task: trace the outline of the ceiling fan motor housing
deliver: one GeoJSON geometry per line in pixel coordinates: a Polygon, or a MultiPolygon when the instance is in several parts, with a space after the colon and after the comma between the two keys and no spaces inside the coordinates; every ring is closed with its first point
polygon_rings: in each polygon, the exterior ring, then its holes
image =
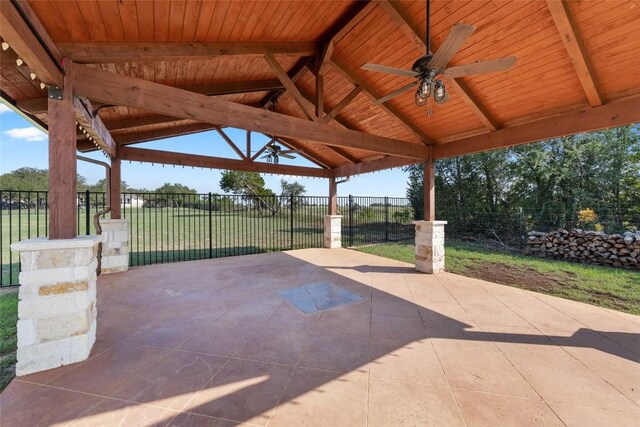
{"type": "Polygon", "coordinates": [[[427,66],[433,56],[433,55],[429,54],[421,57],[416,60],[412,66],[412,70],[418,73],[423,74],[427,74],[428,70],[427,66]]]}

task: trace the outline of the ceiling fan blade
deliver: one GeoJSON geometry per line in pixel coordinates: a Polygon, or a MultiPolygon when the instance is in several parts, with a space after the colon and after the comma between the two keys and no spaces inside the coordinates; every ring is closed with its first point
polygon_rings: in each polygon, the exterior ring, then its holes
{"type": "Polygon", "coordinates": [[[290,159],[295,159],[295,156],[289,154],[285,154],[279,153],[278,156],[280,157],[284,157],[290,159]]]}
{"type": "Polygon", "coordinates": [[[443,43],[434,55],[426,67],[440,71],[444,70],[447,64],[476,29],[474,26],[465,24],[458,23],[453,26],[453,28],[443,43]]]}
{"type": "Polygon", "coordinates": [[[457,66],[446,69],[443,75],[448,78],[454,78],[463,77],[475,74],[488,73],[506,70],[513,67],[517,59],[514,55],[510,57],[494,60],[480,61],[473,63],[457,66]]]}
{"type": "Polygon", "coordinates": [[[259,158],[263,159],[271,157],[270,156],[268,153],[267,155],[265,155],[259,158]]]}
{"type": "Polygon", "coordinates": [[[302,151],[303,150],[295,149],[293,150],[284,150],[279,152],[278,154],[280,155],[284,154],[288,154],[301,153],[302,151]]]}
{"type": "Polygon", "coordinates": [[[413,89],[413,87],[417,85],[417,81],[404,86],[397,90],[385,96],[374,101],[374,104],[381,104],[391,99],[396,97],[409,90],[413,89]]]}
{"type": "Polygon", "coordinates": [[[366,70],[380,72],[397,75],[411,77],[415,77],[419,74],[414,71],[393,67],[383,65],[366,63],[361,68],[366,70]]]}

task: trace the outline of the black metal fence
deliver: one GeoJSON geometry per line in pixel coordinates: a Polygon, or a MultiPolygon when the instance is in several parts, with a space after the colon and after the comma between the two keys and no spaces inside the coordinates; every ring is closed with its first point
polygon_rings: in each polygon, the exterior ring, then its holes
{"type": "MultiPolygon", "coordinates": [[[[328,198],[305,196],[256,196],[200,194],[123,193],[121,201],[122,217],[130,220],[130,266],[203,259],[305,248],[321,247],[323,243],[323,216],[328,212],[328,198]]],[[[575,214],[519,210],[507,213],[457,212],[437,212],[437,219],[447,219],[446,238],[483,242],[496,242],[513,247],[522,247],[529,230],[548,231],[552,229],[582,227],[575,214]]],[[[342,215],[342,238],[344,246],[355,246],[380,242],[414,239],[413,219],[421,217],[422,212],[415,212],[407,198],[347,196],[338,198],[338,214],[342,215]]],[[[9,248],[11,243],[30,238],[48,236],[47,191],[12,191],[0,190],[0,287],[18,284],[19,258],[9,248]]],[[[106,200],[105,193],[80,192],[77,196],[78,235],[93,233],[93,215],[104,208],[106,200]]],[[[640,225],[640,215],[620,214],[611,209],[599,213],[598,226],[608,233],[637,229],[640,225]]]]}

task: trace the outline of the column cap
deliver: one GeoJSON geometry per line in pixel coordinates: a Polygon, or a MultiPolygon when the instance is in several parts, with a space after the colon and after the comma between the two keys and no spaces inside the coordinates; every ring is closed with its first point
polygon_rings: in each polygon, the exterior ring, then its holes
{"type": "Polygon", "coordinates": [[[434,225],[445,225],[449,222],[445,221],[431,221],[421,220],[418,220],[411,222],[416,225],[429,225],[427,224],[434,225]]]}
{"type": "Polygon", "coordinates": [[[127,218],[122,218],[120,219],[101,219],[99,220],[100,224],[119,223],[125,222],[129,222],[129,219],[127,218]]]}
{"type": "Polygon", "coordinates": [[[326,215],[323,217],[328,218],[343,218],[343,215],[326,215]]]}
{"type": "Polygon", "coordinates": [[[90,248],[102,242],[103,238],[101,235],[91,235],[87,236],[81,236],[71,239],[60,239],[50,240],[46,238],[36,238],[24,240],[11,244],[10,249],[17,252],[27,251],[48,250],[63,249],[90,248]]]}

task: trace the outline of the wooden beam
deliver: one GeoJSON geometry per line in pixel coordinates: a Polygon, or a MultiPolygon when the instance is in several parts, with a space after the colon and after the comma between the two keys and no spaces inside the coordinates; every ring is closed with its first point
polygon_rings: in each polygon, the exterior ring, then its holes
{"type": "Polygon", "coordinates": [[[87,135],[93,138],[98,146],[107,153],[110,157],[114,157],[116,154],[116,144],[113,139],[102,120],[98,115],[93,113],[95,111],[90,101],[86,99],[75,97],[73,102],[76,115],[76,122],[87,131],[87,135]]]}
{"type": "Polygon", "coordinates": [[[27,22],[25,18],[36,19],[26,2],[0,1],[0,35],[37,76],[42,82],[59,87],[63,86],[63,76],[59,52],[50,50],[55,46],[47,47],[40,40],[48,39],[48,35],[44,32],[44,28],[40,22],[27,22]],[[36,34],[32,28],[41,29],[42,35],[36,34]],[[22,11],[28,9],[27,13],[22,11]]]}
{"type": "MultiPolygon", "coordinates": [[[[249,81],[223,82],[200,85],[178,86],[181,89],[205,95],[212,96],[235,94],[253,92],[258,92],[282,89],[285,87],[276,79],[269,80],[249,81]]],[[[47,110],[47,98],[29,98],[17,102],[17,106],[22,110],[34,114],[46,114],[47,110]]]]}
{"type": "MultiPolygon", "coordinates": [[[[315,113],[316,121],[324,117],[324,74],[318,72],[315,77],[316,77],[316,90],[315,109],[315,113]]],[[[323,120],[320,121],[324,122],[323,120]]]]}
{"type": "Polygon", "coordinates": [[[180,121],[185,119],[178,118],[162,115],[150,115],[146,116],[112,121],[105,123],[110,132],[126,130],[133,128],[155,125],[180,121]]]}
{"type": "Polygon", "coordinates": [[[314,56],[318,53],[316,45],[311,42],[228,42],[202,43],[190,42],[186,43],[174,42],[65,42],[57,44],[62,55],[80,63],[118,63],[141,62],[176,61],[205,60],[218,56],[262,56],[266,54],[294,56],[314,56]]]}
{"type": "Polygon", "coordinates": [[[338,114],[351,102],[362,92],[362,88],[359,86],[357,86],[345,96],[323,119],[323,123],[328,123],[335,119],[338,114]]]}
{"type": "Polygon", "coordinates": [[[599,92],[595,81],[594,74],[581,39],[577,31],[576,26],[570,14],[567,3],[562,0],[547,0],[547,6],[551,14],[560,35],[582,86],[591,106],[598,106],[604,103],[603,98],[599,92]]]}
{"type": "Polygon", "coordinates": [[[341,16],[326,32],[321,38],[320,46],[324,47],[328,46],[331,42],[338,43],[343,38],[377,6],[378,1],[371,2],[367,0],[362,0],[354,3],[354,5],[341,16]]]}
{"type": "Polygon", "coordinates": [[[424,203],[423,207],[424,211],[423,213],[425,221],[435,221],[435,165],[433,160],[431,157],[424,162],[423,185],[423,191],[424,203]]]}
{"type": "MultiPolygon", "coordinates": [[[[387,14],[398,26],[401,30],[411,41],[414,46],[425,54],[427,48],[423,37],[417,28],[411,22],[411,18],[397,1],[381,0],[380,5],[387,14]]],[[[499,128],[499,124],[495,121],[468,87],[461,79],[450,79],[450,83],[454,90],[459,95],[462,100],[474,113],[487,129],[492,130],[499,128]]]]}
{"type": "MultiPolygon", "coordinates": [[[[330,161],[326,160],[326,158],[318,158],[319,156],[315,153],[315,157],[305,153],[304,150],[299,143],[288,138],[276,137],[276,141],[281,143],[290,149],[298,149],[303,150],[299,155],[304,158],[320,167],[327,169],[332,169],[330,161]]],[[[319,157],[324,157],[323,155],[319,157]]]]}
{"type": "Polygon", "coordinates": [[[251,144],[252,140],[251,136],[251,131],[246,131],[246,153],[245,158],[249,159],[250,157],[251,159],[251,144]]]}
{"type": "Polygon", "coordinates": [[[65,65],[66,74],[62,85],[64,89],[49,96],[49,109],[48,114],[50,118],[48,139],[49,155],[49,191],[48,195],[49,229],[49,239],[71,239],[77,236],[77,220],[76,216],[77,206],[77,172],[75,128],[76,116],[74,107],[73,84],[73,71],[71,61],[65,65]]]}
{"type": "Polygon", "coordinates": [[[135,78],[79,65],[75,69],[75,89],[77,93],[95,101],[144,109],[158,114],[171,115],[221,126],[227,126],[281,136],[306,139],[333,146],[349,147],[398,156],[423,159],[428,155],[427,147],[409,142],[343,129],[339,129],[323,124],[309,121],[239,104],[221,99],[206,96],[135,78]]]}
{"type": "Polygon", "coordinates": [[[433,159],[439,159],[518,145],[558,137],[613,127],[622,126],[640,122],[640,96],[617,100],[604,105],[566,113],[516,126],[502,129],[492,132],[460,139],[452,142],[437,145],[433,147],[433,159]]]}
{"type": "Polygon", "coordinates": [[[215,169],[235,170],[265,173],[326,178],[333,176],[332,170],[298,166],[274,164],[268,163],[252,162],[248,160],[239,160],[180,153],[156,150],[127,147],[122,147],[120,152],[122,160],[138,161],[143,162],[174,165],[188,166],[215,169]]]}
{"type": "Polygon", "coordinates": [[[221,136],[224,141],[228,144],[241,159],[246,159],[245,155],[221,128],[216,128],[217,133],[221,136]]]}
{"type": "Polygon", "coordinates": [[[332,39],[325,45],[318,59],[316,67],[317,73],[319,75],[323,75],[326,73],[326,69],[330,59],[332,57],[335,46],[335,41],[332,39]]]}
{"type": "Polygon", "coordinates": [[[266,61],[290,95],[299,106],[307,118],[313,121],[317,121],[317,117],[307,107],[302,96],[292,80],[272,55],[264,55],[265,62],[266,61]]]}
{"type": "Polygon", "coordinates": [[[111,219],[121,219],[121,159],[118,157],[112,157],[111,161],[110,178],[108,183],[109,187],[108,189],[110,198],[109,200],[111,209],[110,214],[111,219]]]}
{"type": "MultiPolygon", "coordinates": [[[[377,106],[394,119],[398,123],[417,136],[419,140],[425,144],[432,144],[433,142],[425,133],[408,119],[404,117],[400,111],[391,105],[381,104],[377,106]]],[[[382,96],[373,89],[373,88],[353,73],[349,71],[346,65],[339,59],[335,57],[331,60],[332,65],[349,81],[353,84],[362,88],[362,90],[370,99],[375,100],[382,96]]]]}
{"type": "MultiPolygon", "coordinates": [[[[310,61],[310,58],[302,58],[296,62],[292,68],[287,74],[294,83],[306,73],[308,69],[308,65],[310,61]]],[[[274,90],[267,94],[261,103],[261,108],[266,109],[272,108],[277,102],[280,97],[286,92],[285,88],[274,90]]]]}
{"type": "Polygon", "coordinates": [[[417,163],[423,160],[405,158],[390,156],[385,156],[372,160],[366,160],[358,163],[341,166],[334,169],[335,177],[345,177],[374,172],[397,167],[402,167],[417,163]]]}

